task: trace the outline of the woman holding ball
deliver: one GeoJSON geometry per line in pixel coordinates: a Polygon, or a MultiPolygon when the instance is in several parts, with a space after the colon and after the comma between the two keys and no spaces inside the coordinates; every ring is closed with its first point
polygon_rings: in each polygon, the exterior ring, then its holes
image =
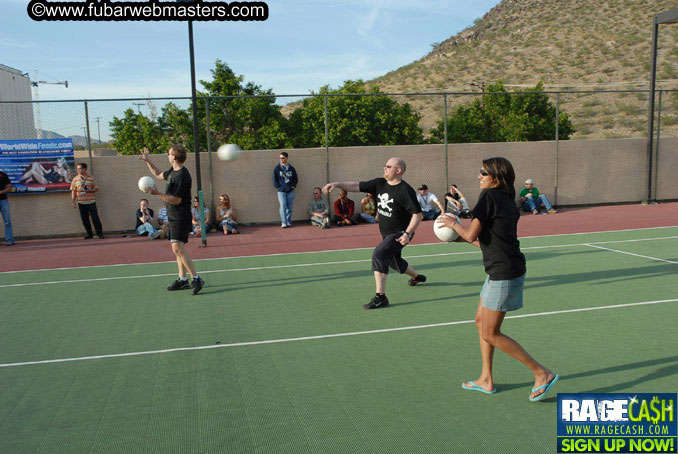
{"type": "Polygon", "coordinates": [[[459,241],[466,241],[480,247],[487,277],[481,291],[475,321],[479,335],[482,364],[480,378],[462,383],[463,389],[490,394],[497,393],[493,380],[492,371],[494,350],[497,348],[526,365],[534,373],[535,383],[528,400],[535,401],[543,399],[560,377],[536,361],[518,342],[501,332],[501,326],[507,312],[519,309],[523,306],[523,288],[526,269],[524,256],[520,250],[517,234],[518,210],[515,203],[515,174],[511,163],[505,158],[497,157],[484,160],[478,178],[482,190],[477,203],[472,212],[473,218],[469,227],[465,228],[451,217],[443,215],[438,221],[455,230],[460,236],[459,241]]]}

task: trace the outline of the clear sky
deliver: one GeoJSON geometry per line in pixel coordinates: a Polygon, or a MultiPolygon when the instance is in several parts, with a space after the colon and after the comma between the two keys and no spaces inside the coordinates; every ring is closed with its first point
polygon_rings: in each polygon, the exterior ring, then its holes
{"type": "MultiPolygon", "coordinates": [[[[380,76],[422,57],[430,51],[432,43],[443,41],[467,27],[497,4],[499,0],[268,0],[269,19],[263,22],[223,22],[193,23],[197,79],[209,80],[216,58],[225,61],[235,73],[277,94],[306,94],[326,85],[336,88],[349,79],[369,79],[380,76]]],[[[26,0],[0,0],[0,63],[34,75],[36,69],[40,80],[69,82],[68,90],[60,85],[40,85],[40,100],[138,97],[190,96],[190,75],[187,24],[182,22],[35,22],[27,15],[26,0]]]]}

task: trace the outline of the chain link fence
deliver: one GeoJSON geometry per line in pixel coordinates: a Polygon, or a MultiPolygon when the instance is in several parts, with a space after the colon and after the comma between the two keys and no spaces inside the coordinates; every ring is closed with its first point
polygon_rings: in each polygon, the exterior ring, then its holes
{"type": "MultiPolygon", "coordinates": [[[[528,177],[559,206],[678,199],[678,190],[673,182],[678,163],[678,90],[657,90],[655,144],[650,157],[647,149],[648,93],[645,89],[612,91],[528,92],[545,95],[555,109],[553,118],[544,120],[553,136],[534,142],[475,143],[458,138],[456,114],[476,102],[488,110],[494,101],[526,93],[435,93],[281,96],[198,98],[202,186],[205,204],[213,214],[220,194],[229,194],[242,224],[279,223],[277,199],[271,176],[280,151],[286,150],[300,177],[293,216],[294,221],[307,220],[306,207],[314,187],[330,181],[363,180],[380,176],[383,165],[390,156],[402,156],[409,165],[405,178],[415,188],[424,183],[441,198],[451,183],[457,184],[471,201],[477,194],[477,169],[482,158],[500,155],[510,158],[517,170],[517,186],[528,177]],[[406,132],[411,125],[400,118],[386,118],[386,98],[409,112],[422,112],[416,122],[421,131],[413,134],[406,132]],[[226,163],[215,158],[216,147],[225,142],[241,143],[246,150],[240,159],[226,163]],[[568,140],[563,140],[562,115],[568,115],[573,131],[568,140]],[[272,119],[284,116],[288,129],[281,128],[272,119]],[[369,99],[362,106],[347,101],[357,98],[369,99]],[[275,145],[256,149],[252,145],[262,143],[275,145]]],[[[193,150],[191,98],[151,98],[73,101],[0,102],[0,139],[73,137],[76,163],[85,161],[100,185],[97,201],[105,232],[132,231],[140,198],[144,197],[136,187],[137,179],[148,172],[143,162],[130,152],[146,147],[163,154],[170,143],[179,142],[193,150]]],[[[69,194],[13,195],[12,216],[17,237],[73,234],[82,230],[76,210],[71,209],[69,194]]],[[[160,154],[152,156],[159,168],[169,168],[166,156],[160,154]]],[[[195,179],[195,159],[191,152],[187,164],[195,179]]],[[[359,211],[361,194],[350,194],[359,211]]],[[[151,206],[157,212],[162,203],[151,198],[151,206]]]]}

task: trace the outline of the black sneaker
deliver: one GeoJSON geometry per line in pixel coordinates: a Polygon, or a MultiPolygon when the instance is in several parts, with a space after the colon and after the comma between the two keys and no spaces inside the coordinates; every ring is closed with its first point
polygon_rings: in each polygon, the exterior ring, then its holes
{"type": "Polygon", "coordinates": [[[172,285],[167,287],[167,290],[170,291],[181,290],[190,288],[191,286],[187,280],[176,279],[172,284],[172,285]]]}
{"type": "Polygon", "coordinates": [[[363,309],[368,310],[381,308],[389,306],[389,302],[387,297],[385,295],[383,296],[376,296],[367,304],[363,305],[363,309]]]}
{"type": "Polygon", "coordinates": [[[93,237],[93,235],[87,235],[82,238],[86,240],[88,239],[92,239],[93,237]]]}
{"type": "Polygon", "coordinates": [[[420,274],[417,277],[409,279],[408,281],[408,285],[412,286],[416,286],[417,284],[426,282],[427,280],[426,276],[420,274]]]}
{"type": "Polygon", "coordinates": [[[202,278],[198,277],[193,279],[192,278],[191,286],[193,295],[197,295],[201,290],[202,289],[204,284],[204,280],[202,278]]]}

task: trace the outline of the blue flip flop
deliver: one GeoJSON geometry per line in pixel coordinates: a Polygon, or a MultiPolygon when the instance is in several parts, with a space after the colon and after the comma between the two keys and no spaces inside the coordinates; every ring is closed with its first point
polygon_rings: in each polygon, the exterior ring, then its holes
{"type": "Polygon", "coordinates": [[[530,401],[535,402],[540,400],[544,398],[547,393],[549,392],[553,385],[557,382],[559,378],[559,374],[555,374],[554,378],[548,383],[537,388],[532,388],[532,392],[536,392],[540,390],[545,388],[544,392],[533,398],[531,396],[529,399],[530,401]]]}
{"type": "Polygon", "coordinates": [[[478,391],[487,394],[493,394],[497,393],[497,391],[496,386],[492,391],[488,391],[477,385],[472,381],[468,381],[468,383],[472,386],[464,386],[462,383],[462,388],[466,390],[474,391],[478,391]]]}

